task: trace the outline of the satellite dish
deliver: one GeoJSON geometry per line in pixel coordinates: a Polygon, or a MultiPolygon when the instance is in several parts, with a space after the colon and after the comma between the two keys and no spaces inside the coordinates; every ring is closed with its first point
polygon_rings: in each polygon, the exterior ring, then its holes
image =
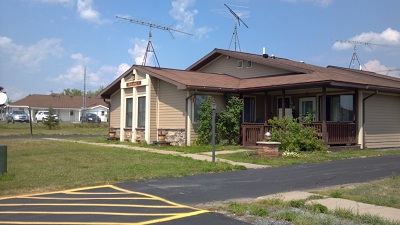
{"type": "Polygon", "coordinates": [[[0,105],[3,105],[7,103],[7,98],[8,100],[6,93],[0,92],[0,105]]]}

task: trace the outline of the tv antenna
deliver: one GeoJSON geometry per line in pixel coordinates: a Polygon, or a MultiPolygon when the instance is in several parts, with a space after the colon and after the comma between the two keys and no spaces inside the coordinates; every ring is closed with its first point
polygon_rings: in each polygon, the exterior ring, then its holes
{"type": "Polygon", "coordinates": [[[359,69],[362,70],[362,65],[357,54],[357,45],[365,45],[371,48],[371,50],[373,50],[372,45],[383,46],[387,46],[385,45],[377,44],[370,42],[366,42],[351,40],[337,40],[337,42],[344,43],[348,43],[353,45],[354,46],[353,48],[354,50],[351,61],[350,60],[349,68],[355,69],[354,68],[354,63],[357,61],[359,65],[359,69]]]}
{"type": "Polygon", "coordinates": [[[241,51],[240,46],[237,30],[237,27],[240,26],[240,22],[242,22],[245,27],[248,28],[249,28],[245,22],[240,18],[238,14],[237,14],[226,4],[224,4],[228,9],[233,16],[234,16],[236,20],[235,21],[234,30],[229,47],[229,50],[232,43],[233,38],[234,40],[235,46],[235,50],[236,52],[236,47],[238,44],[239,50],[240,51],[241,51]]]}
{"type": "Polygon", "coordinates": [[[172,33],[172,32],[176,32],[184,34],[193,36],[192,34],[185,32],[179,30],[173,29],[169,27],[158,25],[151,22],[146,22],[129,18],[125,17],[117,16],[116,17],[120,19],[129,21],[129,22],[141,25],[148,26],[149,26],[149,36],[148,34],[149,40],[146,49],[146,50],[142,64],[144,67],[146,64],[147,59],[147,55],[150,51],[151,52],[154,54],[156,62],[159,68],[160,68],[160,65],[155,52],[154,48],[150,39],[151,39],[152,35],[151,30],[152,32],[152,28],[155,28],[168,31],[172,37],[174,39],[175,39],[172,33]]]}
{"type": "Polygon", "coordinates": [[[386,75],[389,75],[390,72],[399,71],[400,71],[400,69],[399,68],[395,68],[393,69],[389,69],[381,71],[378,71],[378,73],[381,72],[386,72],[386,75]]]}

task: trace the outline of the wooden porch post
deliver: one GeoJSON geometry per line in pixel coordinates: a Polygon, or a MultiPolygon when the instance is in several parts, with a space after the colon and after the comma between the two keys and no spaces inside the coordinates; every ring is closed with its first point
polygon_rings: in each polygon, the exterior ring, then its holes
{"type": "Polygon", "coordinates": [[[269,100],[268,91],[265,91],[264,96],[264,115],[265,123],[267,124],[269,118],[268,113],[270,107],[269,102],[269,100]]]}
{"type": "Polygon", "coordinates": [[[326,87],[323,87],[322,92],[322,114],[321,112],[322,120],[322,138],[326,145],[328,142],[328,135],[326,119],[326,100],[326,87]]]}

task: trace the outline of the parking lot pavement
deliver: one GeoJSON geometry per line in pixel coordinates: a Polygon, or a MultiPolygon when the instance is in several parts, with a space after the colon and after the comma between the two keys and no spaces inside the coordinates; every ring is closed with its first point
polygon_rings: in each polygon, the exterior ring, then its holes
{"type": "Polygon", "coordinates": [[[165,224],[179,224],[179,220],[188,222],[188,217],[192,217],[200,221],[208,220],[201,215],[212,214],[207,211],[175,203],[159,197],[147,194],[127,190],[111,185],[100,186],[62,191],[37,195],[20,196],[9,198],[0,198],[0,224],[99,224],[154,224],[158,223],[165,224]]]}

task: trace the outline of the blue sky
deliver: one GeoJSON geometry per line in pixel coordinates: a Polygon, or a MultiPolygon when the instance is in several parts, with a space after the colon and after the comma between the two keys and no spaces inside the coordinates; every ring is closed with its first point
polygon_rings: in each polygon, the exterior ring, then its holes
{"type": "MultiPolygon", "coordinates": [[[[148,41],[149,27],[132,23],[115,17],[120,16],[148,22],[193,34],[193,36],[173,32],[174,39],[168,31],[153,28],[151,40],[161,67],[181,69],[185,69],[216,48],[234,50],[233,34],[235,19],[224,5],[226,4],[239,15],[249,28],[242,25],[238,27],[238,39],[237,50],[261,55],[264,47],[268,54],[325,67],[329,65],[348,67],[352,58],[354,45],[347,42],[352,40],[372,45],[357,44],[357,55],[363,65],[363,69],[400,77],[400,0],[394,0],[201,0],[22,0],[0,0],[0,84],[11,100],[16,101],[30,94],[43,94],[58,93],[67,88],[83,89],[83,76],[85,66],[87,77],[86,89],[94,91],[101,86],[106,86],[133,64],[141,64],[148,41]]],[[[154,65],[154,59],[149,57],[147,65],[154,65]]],[[[360,67],[355,62],[355,68],[360,67]]]]}

